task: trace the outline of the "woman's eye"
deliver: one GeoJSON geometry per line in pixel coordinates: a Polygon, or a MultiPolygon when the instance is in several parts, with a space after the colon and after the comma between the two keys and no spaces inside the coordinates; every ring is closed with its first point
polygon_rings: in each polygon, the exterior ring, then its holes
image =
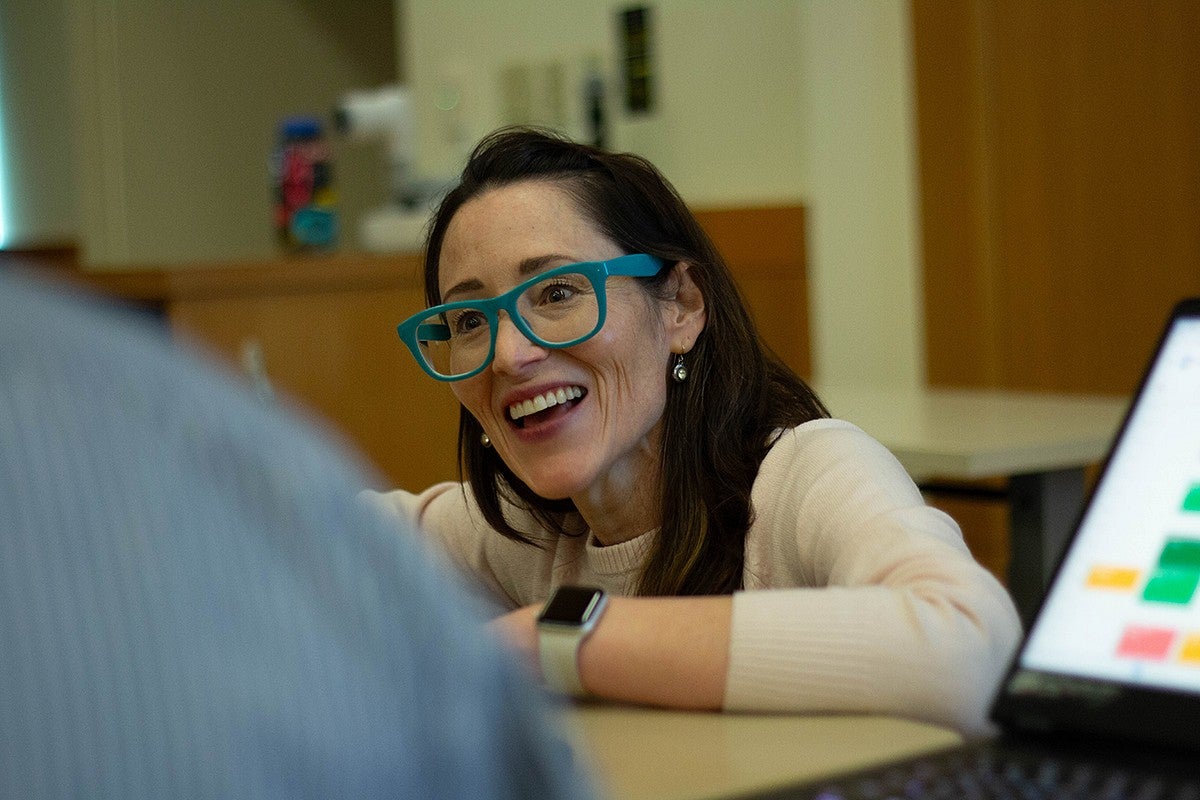
{"type": "Polygon", "coordinates": [[[571,300],[575,300],[584,288],[584,284],[568,277],[558,277],[551,283],[543,284],[539,292],[538,301],[544,305],[548,303],[567,302],[571,300]]]}
{"type": "Polygon", "coordinates": [[[461,334],[468,333],[482,326],[486,325],[486,318],[481,312],[475,311],[467,311],[458,315],[453,321],[453,329],[456,334],[461,334]]]}
{"type": "Polygon", "coordinates": [[[548,301],[553,302],[560,302],[570,298],[571,294],[571,290],[566,287],[560,286],[550,288],[547,294],[548,301]]]}

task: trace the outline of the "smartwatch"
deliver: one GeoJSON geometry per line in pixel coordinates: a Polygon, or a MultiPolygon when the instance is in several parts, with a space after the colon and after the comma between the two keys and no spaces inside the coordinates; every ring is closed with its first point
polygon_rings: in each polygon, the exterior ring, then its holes
{"type": "Polygon", "coordinates": [[[550,688],[560,693],[581,697],[587,694],[579,677],[577,656],[580,646],[597,624],[607,604],[607,597],[601,589],[587,587],[561,586],[549,599],[538,617],[539,657],[545,683],[550,688]]]}

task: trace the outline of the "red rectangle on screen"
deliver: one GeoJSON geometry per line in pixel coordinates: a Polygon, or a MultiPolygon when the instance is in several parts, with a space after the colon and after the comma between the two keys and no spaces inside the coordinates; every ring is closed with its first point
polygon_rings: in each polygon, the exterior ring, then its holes
{"type": "Polygon", "coordinates": [[[1176,635],[1176,631],[1172,629],[1132,625],[1126,628],[1118,645],[1117,654],[1123,657],[1157,660],[1165,660],[1176,635]]]}

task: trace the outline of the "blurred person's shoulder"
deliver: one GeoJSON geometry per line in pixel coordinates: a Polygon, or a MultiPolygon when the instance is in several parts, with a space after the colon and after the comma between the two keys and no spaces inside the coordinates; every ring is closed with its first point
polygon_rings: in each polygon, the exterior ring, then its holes
{"type": "Polygon", "coordinates": [[[423,558],[414,537],[395,537],[395,522],[354,499],[369,473],[338,438],[278,406],[268,406],[230,371],[178,344],[152,316],[0,273],[0,507],[10,514],[0,575],[7,603],[0,633],[7,655],[0,666],[0,738],[15,744],[0,759],[0,796],[34,796],[39,774],[86,778],[75,795],[186,796],[188,788],[221,786],[233,796],[385,796],[562,796],[580,791],[565,745],[550,729],[543,700],[506,655],[476,628],[479,617],[453,577],[423,558]],[[97,725],[119,737],[121,747],[101,747],[91,733],[97,725]],[[38,726],[75,737],[48,747],[38,726]]]}

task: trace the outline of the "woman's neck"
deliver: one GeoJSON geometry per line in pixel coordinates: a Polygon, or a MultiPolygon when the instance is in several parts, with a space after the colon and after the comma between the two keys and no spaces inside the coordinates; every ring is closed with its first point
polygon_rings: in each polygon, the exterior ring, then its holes
{"type": "Polygon", "coordinates": [[[630,476],[626,479],[613,476],[591,487],[585,492],[572,498],[579,513],[592,532],[597,542],[606,546],[628,541],[661,526],[659,481],[657,473],[651,480],[646,475],[630,476]]]}

